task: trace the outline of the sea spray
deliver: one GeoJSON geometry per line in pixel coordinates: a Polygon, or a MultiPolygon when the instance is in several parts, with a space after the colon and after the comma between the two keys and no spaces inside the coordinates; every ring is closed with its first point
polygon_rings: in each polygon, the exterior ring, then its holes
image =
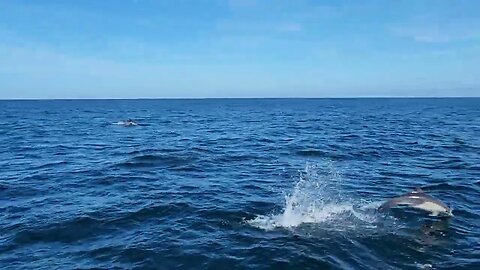
{"type": "Polygon", "coordinates": [[[352,199],[348,196],[342,193],[341,186],[342,177],[330,161],[322,164],[315,164],[307,163],[305,170],[299,172],[298,180],[295,184],[293,191],[285,196],[285,204],[280,214],[260,215],[253,219],[248,221],[250,225],[267,230],[269,230],[280,227],[287,228],[294,228],[302,224],[317,223],[315,224],[334,222],[338,225],[345,225],[337,228],[354,226],[359,220],[365,222],[372,222],[374,218],[368,214],[354,210],[355,205],[352,199]]]}

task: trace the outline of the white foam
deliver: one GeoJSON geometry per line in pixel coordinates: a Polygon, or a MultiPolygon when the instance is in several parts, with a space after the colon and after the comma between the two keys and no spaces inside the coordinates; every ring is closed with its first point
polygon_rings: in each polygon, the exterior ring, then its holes
{"type": "Polygon", "coordinates": [[[305,212],[286,210],[281,214],[275,215],[259,215],[254,219],[247,222],[251,225],[265,230],[271,230],[278,227],[291,228],[296,227],[302,224],[307,223],[319,223],[335,219],[336,216],[343,213],[352,211],[352,205],[337,205],[333,204],[331,205],[327,205],[320,208],[314,207],[305,212]]]}
{"type": "Polygon", "coordinates": [[[119,122],[111,123],[115,125],[130,126],[136,126],[139,124],[134,122],[121,121],[117,121],[119,122]]]}
{"type": "Polygon", "coordinates": [[[367,214],[369,213],[354,210],[354,205],[349,197],[343,194],[340,189],[342,179],[329,163],[327,166],[321,167],[318,165],[307,164],[305,171],[300,173],[300,177],[291,194],[285,196],[285,204],[282,212],[278,214],[264,215],[260,215],[251,220],[247,221],[250,225],[266,230],[271,230],[278,227],[289,228],[294,228],[303,224],[313,223],[318,224],[327,222],[331,222],[338,226],[329,226],[335,229],[354,226],[356,221],[369,223],[375,221],[375,216],[367,214]]]}

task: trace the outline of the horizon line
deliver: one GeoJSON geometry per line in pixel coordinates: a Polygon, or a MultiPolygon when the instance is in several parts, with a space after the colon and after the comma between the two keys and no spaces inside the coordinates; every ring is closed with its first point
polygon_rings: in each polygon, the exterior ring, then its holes
{"type": "Polygon", "coordinates": [[[443,99],[476,98],[480,98],[480,94],[479,96],[358,96],[344,97],[340,96],[324,97],[142,97],[108,98],[0,98],[0,101],[60,101],[87,100],[187,100],[228,99],[296,99],[443,99]]]}

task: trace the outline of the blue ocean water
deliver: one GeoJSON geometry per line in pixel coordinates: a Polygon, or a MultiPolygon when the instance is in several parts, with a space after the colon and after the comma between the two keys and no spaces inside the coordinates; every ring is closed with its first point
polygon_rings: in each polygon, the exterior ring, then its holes
{"type": "Polygon", "coordinates": [[[480,269],[480,99],[256,99],[0,101],[0,269],[441,269],[480,269]],[[451,206],[455,217],[441,220],[418,213],[379,214],[374,209],[386,199],[409,191],[417,186],[451,206]],[[138,126],[123,126],[120,121],[129,118],[136,119],[138,126]]]}

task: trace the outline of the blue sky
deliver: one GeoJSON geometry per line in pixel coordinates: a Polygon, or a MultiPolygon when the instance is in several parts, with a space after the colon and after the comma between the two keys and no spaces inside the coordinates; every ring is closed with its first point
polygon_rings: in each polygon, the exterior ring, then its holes
{"type": "Polygon", "coordinates": [[[0,0],[0,99],[21,98],[63,98],[218,97],[334,97],[367,96],[480,96],[480,1],[450,0],[372,1],[266,0],[111,0],[43,1],[0,0]]]}

